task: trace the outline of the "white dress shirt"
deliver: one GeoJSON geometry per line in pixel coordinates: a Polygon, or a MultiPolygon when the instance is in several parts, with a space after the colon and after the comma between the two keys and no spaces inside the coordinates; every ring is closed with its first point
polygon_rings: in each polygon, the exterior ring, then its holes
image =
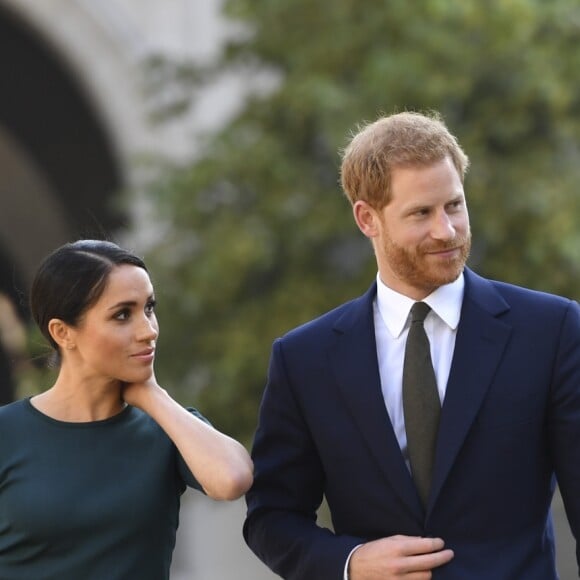
{"type": "MultiPolygon", "coordinates": [[[[409,469],[406,433],[405,429],[402,396],[402,377],[405,346],[410,324],[410,311],[415,301],[387,287],[377,273],[377,295],[373,305],[376,345],[382,393],[387,411],[404,458],[409,469]]],[[[451,283],[440,287],[423,299],[431,308],[424,322],[425,330],[430,343],[431,356],[436,378],[440,400],[444,400],[455,344],[464,292],[464,278],[462,274],[458,279],[451,283]]],[[[344,571],[344,580],[348,580],[348,563],[357,546],[348,556],[344,571]]]]}
{"type": "MultiPolygon", "coordinates": [[[[402,377],[405,346],[410,324],[410,311],[415,301],[390,289],[377,277],[377,295],[374,304],[374,318],[377,353],[382,392],[388,414],[404,457],[408,462],[406,435],[404,421],[402,395],[402,377]]],[[[429,340],[432,360],[436,378],[440,400],[444,400],[454,349],[464,290],[464,279],[462,274],[456,281],[438,288],[422,301],[432,307],[424,322],[425,331],[429,340]]]]}

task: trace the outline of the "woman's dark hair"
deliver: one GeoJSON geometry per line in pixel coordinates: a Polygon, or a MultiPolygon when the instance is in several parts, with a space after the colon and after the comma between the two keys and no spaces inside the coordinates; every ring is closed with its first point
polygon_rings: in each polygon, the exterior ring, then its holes
{"type": "Polygon", "coordinates": [[[147,271],[144,261],[111,241],[95,240],[79,240],[60,247],[47,256],[41,264],[33,281],[30,294],[30,311],[41,332],[55,350],[59,352],[58,346],[51,336],[48,327],[49,320],[56,318],[71,326],[76,326],[87,309],[97,302],[104,290],[110,274],[114,267],[125,264],[137,266],[147,271]]]}

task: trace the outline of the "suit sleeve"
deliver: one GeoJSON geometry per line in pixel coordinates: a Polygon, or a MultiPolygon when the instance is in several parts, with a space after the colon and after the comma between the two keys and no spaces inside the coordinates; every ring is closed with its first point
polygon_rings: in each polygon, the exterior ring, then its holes
{"type": "Polygon", "coordinates": [[[252,452],[255,469],[254,485],[247,495],[248,514],[244,527],[244,538],[256,555],[281,577],[290,580],[342,580],[345,563],[351,550],[363,541],[359,537],[335,535],[332,531],[319,527],[316,522],[316,512],[321,503],[324,491],[325,477],[323,468],[302,409],[289,381],[284,362],[282,343],[279,339],[274,344],[269,369],[268,380],[261,405],[259,421],[252,452]]]}
{"type": "Polygon", "coordinates": [[[562,323],[558,346],[557,357],[555,361],[551,391],[551,402],[548,419],[552,455],[559,487],[561,492],[571,530],[576,540],[576,552],[578,565],[580,570],[580,395],[580,309],[578,303],[570,302],[562,323]]]}

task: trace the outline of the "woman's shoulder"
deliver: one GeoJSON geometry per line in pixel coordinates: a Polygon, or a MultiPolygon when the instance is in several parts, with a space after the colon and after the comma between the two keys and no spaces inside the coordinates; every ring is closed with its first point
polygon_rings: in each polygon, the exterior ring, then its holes
{"type": "Polygon", "coordinates": [[[0,406],[0,423],[17,419],[20,419],[28,414],[28,408],[30,405],[30,401],[29,397],[24,399],[19,400],[0,406]]]}
{"type": "Polygon", "coordinates": [[[5,405],[0,407],[0,443],[12,441],[13,436],[20,440],[24,437],[31,436],[35,430],[33,425],[34,419],[30,409],[31,405],[28,397],[5,405]]]}

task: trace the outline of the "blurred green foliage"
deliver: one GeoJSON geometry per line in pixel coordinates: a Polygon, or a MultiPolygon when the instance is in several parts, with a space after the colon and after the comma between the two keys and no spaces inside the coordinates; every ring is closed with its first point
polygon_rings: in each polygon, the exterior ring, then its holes
{"type": "Polygon", "coordinates": [[[274,90],[248,99],[239,115],[222,131],[208,140],[200,157],[152,184],[148,194],[160,224],[166,224],[163,239],[146,257],[156,283],[162,334],[157,375],[185,402],[195,404],[221,429],[247,442],[253,433],[272,340],[283,332],[364,291],[376,273],[371,247],[355,228],[348,203],[338,187],[340,152],[357,124],[397,110],[439,110],[473,162],[465,184],[475,241],[470,264],[483,275],[580,298],[580,86],[580,6],[574,0],[465,0],[455,2],[446,0],[229,0],[224,4],[228,17],[243,24],[248,34],[229,44],[213,70],[195,71],[195,78],[208,80],[226,70],[263,68],[281,79],[274,90]]]}

